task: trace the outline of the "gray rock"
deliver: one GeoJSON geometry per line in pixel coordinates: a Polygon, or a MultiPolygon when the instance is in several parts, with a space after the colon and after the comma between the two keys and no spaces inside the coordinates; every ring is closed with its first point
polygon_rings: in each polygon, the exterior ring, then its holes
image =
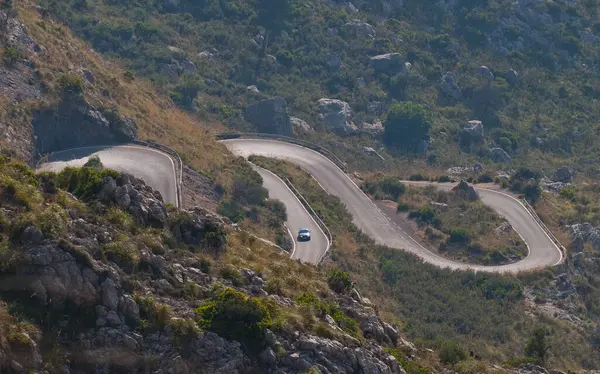
{"type": "Polygon", "coordinates": [[[370,59],[370,64],[375,71],[390,74],[402,73],[407,71],[407,66],[406,68],[405,62],[400,53],[390,53],[386,54],[375,56],[370,59]]]}
{"type": "Polygon", "coordinates": [[[129,295],[123,295],[120,300],[119,306],[123,315],[127,318],[134,322],[138,322],[140,319],[140,310],[138,305],[133,298],[129,295]]]}
{"type": "Polygon", "coordinates": [[[385,128],[381,120],[376,120],[372,123],[363,123],[362,128],[362,130],[366,132],[374,135],[378,135],[384,133],[385,129],[385,128]]]}
{"type": "Polygon", "coordinates": [[[206,373],[223,374],[238,374],[245,373],[250,361],[242,352],[240,343],[233,341],[227,341],[213,333],[209,332],[203,336],[196,339],[192,344],[190,351],[190,360],[195,364],[204,369],[206,373]]]}
{"type": "Polygon", "coordinates": [[[520,80],[520,76],[518,72],[514,70],[511,70],[506,73],[506,79],[509,84],[514,85],[518,84],[520,80]]]}
{"type": "Polygon", "coordinates": [[[574,236],[571,242],[570,247],[571,251],[576,253],[578,252],[582,252],[584,251],[585,241],[582,236],[578,235],[574,236]]]}
{"type": "Polygon", "coordinates": [[[187,59],[186,59],[182,61],[180,65],[183,70],[184,73],[195,73],[197,70],[196,65],[191,61],[187,59]]]}
{"type": "Polygon", "coordinates": [[[491,159],[495,162],[508,164],[512,164],[512,159],[508,154],[506,151],[501,148],[496,147],[491,149],[490,150],[491,159]]]}
{"type": "Polygon", "coordinates": [[[164,203],[156,200],[150,200],[148,204],[148,221],[151,223],[158,224],[160,227],[166,223],[168,215],[167,209],[164,203]]]}
{"type": "Polygon", "coordinates": [[[512,229],[512,225],[509,225],[511,224],[507,222],[503,222],[501,225],[494,229],[494,231],[496,234],[497,235],[501,235],[502,233],[506,233],[511,231],[512,229]]]}
{"type": "Polygon", "coordinates": [[[93,73],[89,70],[87,69],[83,69],[83,73],[84,77],[90,84],[94,84],[95,82],[95,77],[93,73]]]}
{"type": "Polygon", "coordinates": [[[42,153],[46,153],[70,148],[109,144],[117,142],[125,142],[137,139],[137,126],[133,120],[115,113],[107,111],[101,112],[97,110],[82,98],[70,96],[59,103],[57,107],[43,109],[36,112],[33,117],[32,122],[36,136],[36,147],[42,153]]]}
{"type": "Polygon", "coordinates": [[[126,346],[132,350],[136,350],[139,349],[139,345],[137,341],[133,338],[132,337],[127,335],[123,335],[123,342],[125,345],[126,346]]]}
{"type": "Polygon", "coordinates": [[[342,66],[342,61],[339,55],[337,54],[332,54],[334,53],[325,55],[324,60],[325,58],[325,63],[330,69],[337,70],[342,66]]]}
{"type": "Polygon", "coordinates": [[[484,128],[482,122],[477,120],[472,120],[467,122],[467,123],[463,128],[463,139],[467,140],[472,143],[477,143],[481,144],[485,141],[484,128]]]}
{"type": "Polygon", "coordinates": [[[20,239],[23,244],[33,245],[37,245],[41,243],[43,241],[44,237],[42,231],[38,228],[34,226],[27,226],[21,235],[20,239]]]}
{"type": "Polygon", "coordinates": [[[559,168],[558,168],[554,174],[553,179],[554,181],[559,182],[568,183],[572,183],[575,176],[574,172],[568,167],[567,166],[563,166],[559,168]]]}
{"type": "Polygon", "coordinates": [[[299,118],[295,117],[290,117],[290,119],[293,129],[296,134],[314,132],[313,128],[305,121],[299,118]]]}
{"type": "Polygon", "coordinates": [[[127,185],[123,186],[120,186],[116,188],[115,193],[115,198],[117,203],[122,209],[126,209],[131,203],[131,199],[129,194],[129,190],[132,188],[131,185],[127,185]]]}
{"type": "Polygon", "coordinates": [[[440,88],[442,93],[447,96],[455,100],[460,100],[462,97],[462,91],[456,82],[454,73],[450,72],[446,72],[442,78],[440,88]]]}
{"type": "Polygon", "coordinates": [[[109,325],[115,327],[120,325],[121,323],[121,321],[117,313],[113,310],[109,311],[106,317],[106,321],[107,321],[109,325]]]}
{"type": "Polygon", "coordinates": [[[3,32],[6,39],[9,45],[17,49],[28,56],[40,50],[40,48],[28,34],[26,26],[15,18],[7,17],[6,13],[2,12],[0,19],[5,19],[5,26],[3,32]]]}
{"type": "Polygon", "coordinates": [[[252,85],[246,88],[247,90],[255,93],[259,93],[260,92],[258,88],[256,87],[258,86],[252,85]]]}
{"type": "Polygon", "coordinates": [[[353,30],[356,36],[365,37],[373,39],[376,35],[375,29],[369,24],[358,19],[355,19],[343,25],[348,29],[353,30]]]}
{"type": "Polygon", "coordinates": [[[495,78],[494,74],[491,71],[488,67],[484,66],[479,66],[476,70],[477,73],[480,78],[486,80],[484,81],[490,82],[494,80],[495,78]]]}
{"type": "Polygon", "coordinates": [[[217,55],[208,51],[204,51],[199,53],[198,52],[198,57],[204,60],[211,61],[216,61],[218,57],[217,55]]]}
{"type": "Polygon", "coordinates": [[[262,363],[268,366],[272,366],[276,364],[277,360],[275,353],[271,347],[268,347],[263,351],[259,354],[259,358],[262,363]]]}
{"type": "Polygon", "coordinates": [[[171,79],[175,79],[181,74],[182,70],[182,68],[177,64],[163,64],[161,67],[160,71],[161,75],[163,75],[171,79]]]}
{"type": "Polygon", "coordinates": [[[287,102],[282,96],[269,99],[263,100],[253,104],[248,107],[245,112],[245,119],[257,126],[259,132],[289,136],[293,134],[291,121],[287,109],[287,102]]]}
{"type": "Polygon", "coordinates": [[[367,112],[372,114],[379,115],[383,114],[385,110],[385,107],[383,103],[379,101],[372,101],[374,102],[369,102],[367,106],[367,112]]]}
{"type": "Polygon", "coordinates": [[[465,200],[471,201],[475,201],[479,199],[479,197],[477,193],[473,187],[468,184],[465,180],[461,180],[461,182],[451,190],[457,196],[465,200]]]}
{"type": "Polygon", "coordinates": [[[119,297],[116,285],[110,278],[107,278],[101,285],[102,298],[102,302],[104,306],[110,310],[117,310],[119,302],[119,297]]]}
{"type": "Polygon", "coordinates": [[[350,134],[356,132],[357,128],[355,124],[352,121],[353,112],[348,103],[340,100],[334,99],[323,98],[318,101],[317,109],[320,113],[318,119],[322,122],[329,128],[343,134],[350,134]]]}

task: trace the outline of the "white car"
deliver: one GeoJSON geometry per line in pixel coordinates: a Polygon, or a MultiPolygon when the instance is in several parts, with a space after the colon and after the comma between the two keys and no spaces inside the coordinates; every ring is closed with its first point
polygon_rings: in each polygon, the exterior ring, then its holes
{"type": "Polygon", "coordinates": [[[311,239],[311,237],[310,230],[306,228],[301,228],[298,233],[297,241],[310,241],[311,239]]]}

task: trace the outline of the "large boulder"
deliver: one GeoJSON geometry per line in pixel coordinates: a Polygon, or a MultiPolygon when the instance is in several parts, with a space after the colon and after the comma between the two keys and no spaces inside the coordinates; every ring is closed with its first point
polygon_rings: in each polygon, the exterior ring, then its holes
{"type": "Polygon", "coordinates": [[[478,76],[488,82],[492,82],[495,78],[494,74],[491,71],[487,66],[479,66],[476,70],[478,76]]]}
{"type": "Polygon", "coordinates": [[[376,35],[375,29],[369,24],[358,19],[355,19],[345,24],[345,28],[351,30],[357,36],[361,37],[365,37],[373,39],[376,35]]]}
{"type": "Polygon", "coordinates": [[[389,74],[393,74],[401,72],[405,72],[407,69],[405,62],[400,53],[390,53],[386,54],[375,56],[370,59],[370,64],[375,71],[389,74]]]}
{"type": "Polygon", "coordinates": [[[293,134],[291,121],[287,109],[287,101],[281,97],[276,97],[257,102],[251,105],[246,109],[245,116],[246,120],[257,126],[259,132],[290,136],[293,134]]]}
{"type": "Polygon", "coordinates": [[[462,136],[463,140],[472,143],[479,143],[479,144],[483,143],[485,139],[484,134],[484,128],[482,122],[477,120],[467,121],[467,124],[463,127],[463,131],[462,136]]]}
{"type": "Polygon", "coordinates": [[[575,174],[570,168],[566,166],[561,166],[563,167],[558,168],[554,174],[553,179],[554,181],[559,182],[568,183],[572,183],[575,176],[575,174]]]}
{"type": "Polygon", "coordinates": [[[495,148],[490,149],[490,156],[493,161],[499,163],[511,164],[512,163],[512,159],[504,149],[497,147],[495,148]]]}
{"type": "Polygon", "coordinates": [[[514,70],[511,70],[506,73],[506,80],[509,84],[514,85],[518,84],[520,80],[520,76],[518,72],[514,70]]]}
{"type": "Polygon", "coordinates": [[[318,102],[317,108],[320,114],[319,114],[318,119],[329,128],[337,132],[344,134],[350,134],[356,132],[357,128],[355,124],[352,121],[353,111],[347,102],[335,99],[322,98],[318,102]]]}
{"type": "Polygon", "coordinates": [[[137,139],[137,126],[134,120],[111,111],[101,111],[95,108],[81,98],[71,98],[63,100],[56,108],[43,109],[34,114],[32,123],[36,137],[37,150],[41,153],[47,153],[70,148],[128,142],[137,139]]]}
{"type": "Polygon", "coordinates": [[[470,201],[475,201],[479,198],[477,193],[473,187],[468,184],[465,180],[461,180],[461,182],[452,189],[452,192],[457,196],[462,199],[470,201]]]}
{"type": "Polygon", "coordinates": [[[442,93],[447,96],[455,100],[458,100],[462,98],[462,91],[456,82],[455,76],[453,72],[446,72],[442,78],[440,88],[442,93]]]}
{"type": "Polygon", "coordinates": [[[305,121],[299,118],[295,117],[290,117],[290,119],[294,133],[298,134],[305,133],[314,132],[313,128],[305,121]]]}

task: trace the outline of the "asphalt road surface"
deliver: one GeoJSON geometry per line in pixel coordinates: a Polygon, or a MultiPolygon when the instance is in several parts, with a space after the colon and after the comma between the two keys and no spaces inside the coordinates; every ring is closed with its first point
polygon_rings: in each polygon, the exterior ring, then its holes
{"type": "Polygon", "coordinates": [[[295,195],[283,181],[277,176],[271,172],[262,168],[253,165],[254,169],[263,177],[263,186],[268,189],[270,198],[282,201],[286,207],[288,218],[286,224],[290,232],[291,238],[295,244],[291,257],[305,262],[314,263],[318,263],[329,245],[328,238],[310,215],[295,195]],[[311,233],[311,241],[297,242],[297,235],[300,228],[308,228],[311,233]]]}
{"type": "MultiPolygon", "coordinates": [[[[310,173],[328,193],[338,196],[352,215],[355,224],[364,232],[381,244],[409,251],[420,257],[425,261],[438,266],[458,270],[470,270],[489,272],[516,272],[538,269],[559,264],[562,260],[562,253],[521,203],[512,196],[496,191],[475,188],[484,202],[506,218],[528,245],[529,254],[525,259],[509,265],[489,266],[466,264],[447,259],[428,250],[392,222],[356,185],[345,173],[326,157],[310,149],[281,141],[260,139],[233,139],[222,141],[233,152],[244,157],[259,155],[287,160],[300,166],[310,173]]],[[[290,197],[281,196],[280,200],[287,204],[295,204],[290,197]]],[[[442,185],[441,188],[451,188],[453,185],[442,185]]],[[[326,248],[319,249],[323,254],[326,248]]]]}
{"type": "Polygon", "coordinates": [[[53,171],[58,172],[67,167],[82,167],[92,155],[98,155],[104,167],[131,174],[143,180],[149,185],[160,192],[165,202],[178,206],[177,189],[177,180],[174,162],[169,155],[155,149],[136,145],[121,145],[117,146],[108,146],[86,147],[63,151],[52,154],[45,163],[39,164],[38,171],[53,171]]]}

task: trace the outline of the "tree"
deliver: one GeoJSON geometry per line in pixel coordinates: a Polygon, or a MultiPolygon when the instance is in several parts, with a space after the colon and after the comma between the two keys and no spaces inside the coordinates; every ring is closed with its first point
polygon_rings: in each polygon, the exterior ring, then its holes
{"type": "Polygon", "coordinates": [[[546,340],[546,336],[547,332],[546,329],[540,327],[535,329],[532,334],[525,348],[525,356],[536,359],[538,363],[543,364],[545,360],[547,353],[549,347],[546,340]]]}
{"type": "Polygon", "coordinates": [[[427,140],[432,121],[431,113],[419,105],[412,102],[405,102],[392,105],[388,112],[385,124],[384,140],[388,146],[403,148],[410,151],[416,151],[423,140],[427,140]]]}
{"type": "Polygon", "coordinates": [[[257,24],[265,29],[264,39],[261,46],[261,50],[262,56],[265,56],[271,34],[278,34],[284,28],[286,19],[291,12],[291,0],[257,0],[256,7],[256,16],[255,21],[257,24]]]}

